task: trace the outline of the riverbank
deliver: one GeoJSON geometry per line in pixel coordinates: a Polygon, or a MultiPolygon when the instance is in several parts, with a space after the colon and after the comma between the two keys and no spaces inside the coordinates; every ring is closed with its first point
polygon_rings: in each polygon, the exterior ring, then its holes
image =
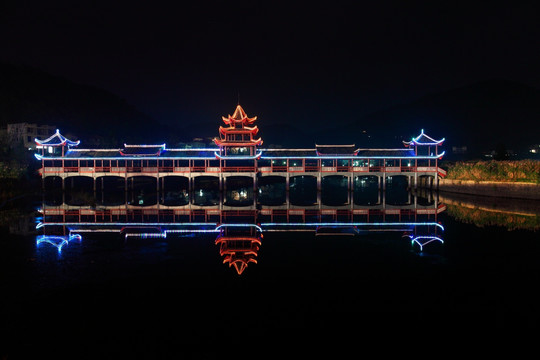
{"type": "Polygon", "coordinates": [[[490,161],[471,161],[445,162],[441,165],[447,172],[446,179],[451,180],[491,181],[496,182],[529,183],[540,184],[540,161],[536,160],[530,160],[500,161],[492,160],[490,161]]]}
{"type": "Polygon", "coordinates": [[[447,171],[447,175],[445,179],[439,180],[439,191],[444,192],[506,198],[540,200],[540,161],[534,160],[500,161],[490,160],[492,161],[478,161],[456,162],[446,163],[442,165],[447,171]]]}
{"type": "Polygon", "coordinates": [[[440,193],[439,200],[447,206],[447,211],[450,216],[464,223],[470,223],[479,227],[494,226],[504,227],[508,230],[527,230],[536,231],[540,230],[540,201],[532,200],[480,196],[452,193],[440,193]]]}
{"type": "Polygon", "coordinates": [[[439,191],[444,192],[496,197],[506,198],[525,199],[540,200],[540,184],[535,183],[517,182],[487,181],[461,180],[447,179],[439,179],[439,191]]]}

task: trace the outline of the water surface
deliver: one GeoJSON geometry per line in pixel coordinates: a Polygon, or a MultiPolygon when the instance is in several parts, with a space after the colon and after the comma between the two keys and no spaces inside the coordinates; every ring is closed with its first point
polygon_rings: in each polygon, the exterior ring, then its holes
{"type": "Polygon", "coordinates": [[[252,190],[240,196],[241,184],[237,193],[226,194],[224,199],[212,193],[202,203],[192,195],[184,203],[168,205],[163,194],[142,193],[142,205],[137,200],[138,193],[112,197],[107,204],[90,192],[56,194],[4,203],[2,208],[1,273],[3,331],[7,331],[8,354],[29,355],[46,349],[62,355],[67,344],[81,349],[75,358],[131,357],[135,355],[170,358],[188,354],[221,355],[233,346],[249,346],[272,339],[282,344],[298,344],[300,337],[323,339],[337,333],[352,339],[369,331],[407,331],[430,328],[439,330],[455,326],[483,329],[538,326],[539,300],[536,290],[540,273],[539,262],[538,203],[508,202],[503,205],[494,200],[457,197],[450,194],[424,193],[415,194],[398,189],[346,192],[316,194],[304,188],[304,193],[285,194],[277,190],[260,202],[252,190]],[[246,264],[234,261],[242,257],[246,264]]]}

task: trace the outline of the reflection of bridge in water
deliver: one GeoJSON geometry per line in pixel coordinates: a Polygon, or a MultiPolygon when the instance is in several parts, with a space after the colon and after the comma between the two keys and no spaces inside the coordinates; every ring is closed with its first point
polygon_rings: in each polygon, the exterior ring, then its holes
{"type": "Polygon", "coordinates": [[[44,219],[37,225],[45,234],[38,236],[38,242],[55,243],[59,250],[71,241],[80,241],[82,232],[118,232],[126,237],[164,238],[176,234],[217,233],[221,256],[241,274],[250,262],[255,262],[264,232],[310,231],[318,235],[343,235],[354,236],[375,231],[398,231],[422,248],[429,242],[442,239],[436,234],[444,229],[437,221],[437,215],[446,209],[432,193],[420,198],[410,193],[410,189],[437,187],[438,179],[447,175],[437,164],[445,152],[439,153],[439,147],[445,139],[435,140],[422,131],[419,136],[403,143],[404,149],[374,149],[358,148],[354,145],[317,145],[310,149],[263,149],[254,117],[249,117],[239,104],[233,114],[222,118],[226,126],[221,126],[213,148],[187,149],[171,149],[163,145],[126,145],[118,149],[78,149],[79,141],[71,141],[57,132],[47,139],[36,139],[44,190],[56,186],[61,192],[61,200],[45,192],[46,201],[41,211],[44,219]]]}
{"type": "Polygon", "coordinates": [[[38,244],[48,243],[57,247],[59,251],[66,245],[73,241],[81,241],[84,235],[90,233],[110,233],[117,234],[127,240],[134,238],[168,238],[214,234],[224,262],[235,268],[239,274],[243,272],[249,263],[256,263],[259,249],[263,242],[263,233],[311,232],[316,236],[364,236],[368,234],[387,232],[394,232],[409,239],[413,245],[422,251],[424,246],[434,241],[443,243],[441,235],[445,228],[438,222],[438,215],[445,210],[446,206],[438,201],[437,195],[427,191],[422,198],[410,193],[410,203],[401,205],[387,205],[383,191],[379,196],[381,200],[377,205],[358,205],[353,203],[341,206],[331,206],[320,204],[306,207],[291,205],[289,201],[285,204],[274,206],[257,205],[238,207],[226,206],[221,203],[214,206],[165,206],[158,204],[147,206],[139,206],[126,204],[105,206],[78,206],[65,204],[53,205],[44,204],[40,211],[42,216],[36,228],[43,233],[37,237],[38,244]]]}

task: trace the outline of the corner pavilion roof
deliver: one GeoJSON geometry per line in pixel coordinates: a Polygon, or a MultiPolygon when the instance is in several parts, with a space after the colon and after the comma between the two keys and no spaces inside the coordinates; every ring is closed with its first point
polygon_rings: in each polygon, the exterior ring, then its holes
{"type": "Polygon", "coordinates": [[[60,133],[58,129],[57,129],[55,133],[51,136],[48,138],[44,140],[40,140],[36,138],[34,139],[37,145],[46,146],[66,146],[64,145],[72,146],[76,146],[80,144],[80,140],[76,141],[73,141],[68,139],[62,135],[60,133]]]}
{"type": "Polygon", "coordinates": [[[429,136],[425,134],[423,129],[422,128],[420,135],[408,142],[404,141],[403,142],[405,146],[427,145],[439,145],[446,139],[444,138],[440,140],[436,140],[429,136]]]}

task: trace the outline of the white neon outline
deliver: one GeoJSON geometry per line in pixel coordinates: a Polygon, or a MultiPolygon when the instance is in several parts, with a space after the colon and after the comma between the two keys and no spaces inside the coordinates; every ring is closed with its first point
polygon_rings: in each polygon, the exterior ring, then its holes
{"type": "MultiPolygon", "coordinates": [[[[341,160],[382,159],[435,159],[440,158],[445,155],[445,151],[437,155],[423,156],[353,156],[296,156],[292,157],[276,156],[261,156],[260,159],[270,159],[268,160],[277,159],[320,159],[324,160],[326,159],[330,160],[334,159],[341,160]]],[[[117,160],[141,160],[141,156],[103,157],[47,157],[35,153],[34,156],[39,160],[117,160]]],[[[155,160],[215,160],[215,157],[184,157],[175,157],[155,156],[155,160]]],[[[223,157],[216,155],[219,158],[225,160],[236,160],[247,159],[245,160],[255,159],[255,156],[243,157],[223,157]]]]}
{"type": "Polygon", "coordinates": [[[216,157],[217,158],[225,160],[249,160],[258,159],[261,157],[262,153],[263,152],[259,150],[259,152],[254,155],[246,156],[224,156],[220,155],[216,150],[214,153],[216,157]]]}
{"type": "Polygon", "coordinates": [[[44,140],[40,140],[34,137],[34,141],[39,145],[44,146],[62,146],[68,144],[66,145],[73,146],[77,146],[80,144],[80,140],[74,141],[72,141],[61,135],[59,129],[56,129],[56,131],[53,135],[48,138],[44,140]],[[44,144],[49,141],[50,141],[55,138],[56,136],[60,141],[60,143],[56,144],[44,144]]]}

